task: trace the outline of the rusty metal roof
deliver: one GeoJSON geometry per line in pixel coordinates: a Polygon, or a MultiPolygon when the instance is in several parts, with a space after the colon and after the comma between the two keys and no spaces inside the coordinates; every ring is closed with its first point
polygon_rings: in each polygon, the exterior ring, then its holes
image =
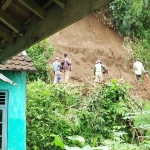
{"type": "Polygon", "coordinates": [[[21,53],[17,55],[6,61],[7,62],[0,63],[0,70],[6,70],[21,71],[36,71],[36,70],[33,64],[31,58],[27,55],[23,55],[25,54],[21,53]]]}

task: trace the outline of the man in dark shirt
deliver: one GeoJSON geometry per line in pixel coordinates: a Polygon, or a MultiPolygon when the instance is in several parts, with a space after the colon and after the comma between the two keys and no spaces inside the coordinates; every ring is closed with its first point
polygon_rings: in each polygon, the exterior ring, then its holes
{"type": "Polygon", "coordinates": [[[69,75],[70,69],[71,61],[69,61],[68,57],[67,59],[68,53],[67,55],[65,52],[64,57],[61,62],[62,78],[64,78],[61,80],[65,83],[67,83],[69,80],[69,75]]]}

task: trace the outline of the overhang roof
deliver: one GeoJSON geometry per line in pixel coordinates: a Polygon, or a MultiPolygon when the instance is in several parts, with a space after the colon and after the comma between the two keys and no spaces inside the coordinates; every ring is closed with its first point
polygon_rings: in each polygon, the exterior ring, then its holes
{"type": "Polygon", "coordinates": [[[113,0],[0,0],[0,62],[4,61],[15,55],[19,53],[25,49],[47,37],[59,31],[64,28],[88,15],[93,12],[99,10],[103,7],[110,3],[113,0]]]}
{"type": "MultiPolygon", "coordinates": [[[[1,50],[9,43],[14,43],[17,38],[22,37],[24,36],[28,26],[34,22],[36,21],[34,20],[44,19],[46,16],[46,11],[52,7],[55,3],[53,0],[49,1],[51,0],[1,0],[0,3],[1,1],[0,8],[1,6],[0,13],[0,46],[1,50]]],[[[61,3],[61,7],[63,7],[63,3],[61,3]]]]}
{"type": "Polygon", "coordinates": [[[36,71],[36,70],[32,62],[32,61],[28,55],[23,55],[25,54],[21,53],[17,55],[6,61],[7,62],[0,63],[0,70],[6,70],[21,71],[36,71]]]}

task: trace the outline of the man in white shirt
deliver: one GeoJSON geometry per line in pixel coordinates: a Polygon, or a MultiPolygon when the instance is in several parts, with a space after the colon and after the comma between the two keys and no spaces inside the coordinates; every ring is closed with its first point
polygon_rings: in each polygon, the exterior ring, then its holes
{"type": "Polygon", "coordinates": [[[102,80],[102,65],[100,64],[100,60],[98,60],[97,59],[96,64],[94,68],[94,74],[95,78],[94,87],[96,83],[97,82],[101,82],[102,80]]]}
{"type": "Polygon", "coordinates": [[[135,63],[133,65],[134,72],[136,76],[136,82],[138,82],[143,72],[145,72],[144,68],[142,64],[139,60],[139,58],[137,58],[135,63]]]}

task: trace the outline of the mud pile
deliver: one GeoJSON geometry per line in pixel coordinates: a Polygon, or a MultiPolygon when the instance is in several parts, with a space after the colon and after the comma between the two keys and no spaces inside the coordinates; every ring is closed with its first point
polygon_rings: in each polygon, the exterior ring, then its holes
{"type": "Polygon", "coordinates": [[[72,81],[93,83],[93,70],[96,60],[100,59],[105,66],[106,66],[109,71],[109,75],[106,75],[105,80],[110,80],[113,78],[117,79],[122,78],[126,81],[133,85],[133,90],[135,89],[135,93],[140,96],[150,99],[150,86],[141,84],[139,87],[139,89],[134,87],[136,87],[134,74],[132,69],[133,61],[132,54],[133,52],[129,49],[125,48],[124,44],[124,40],[119,36],[117,32],[104,25],[101,21],[101,14],[93,14],[75,23],[50,37],[50,42],[56,49],[54,56],[49,63],[53,62],[56,56],[61,59],[64,53],[68,53],[68,57],[72,62],[72,66],[71,77],[72,81]]]}

